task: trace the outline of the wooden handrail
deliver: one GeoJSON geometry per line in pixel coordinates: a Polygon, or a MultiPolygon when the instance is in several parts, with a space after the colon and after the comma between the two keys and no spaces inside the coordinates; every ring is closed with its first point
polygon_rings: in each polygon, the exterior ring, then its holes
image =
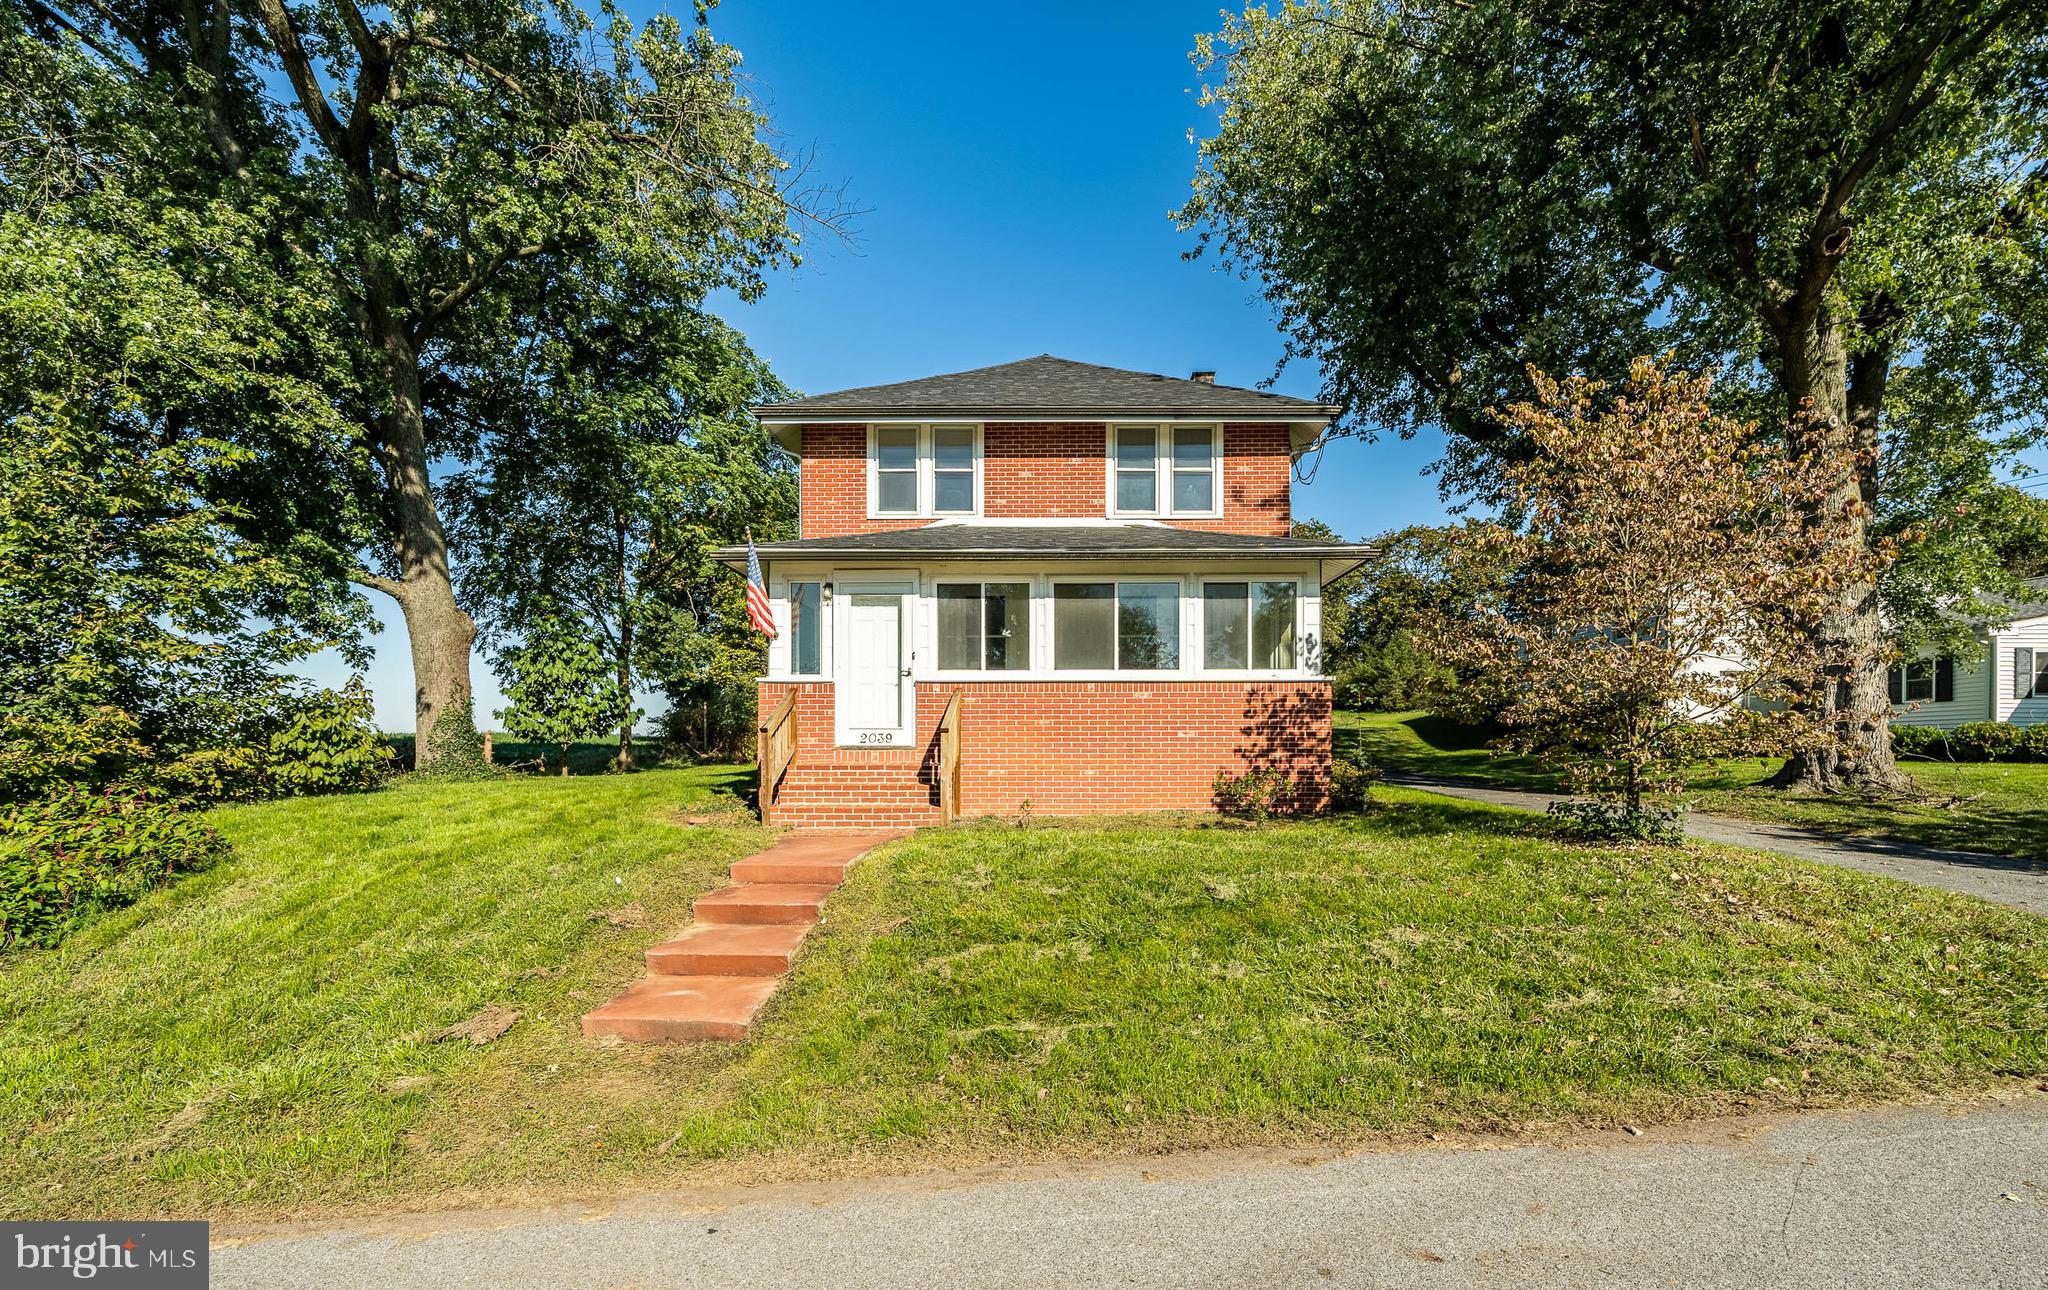
{"type": "Polygon", "coordinates": [[[760,725],[757,750],[760,778],[758,804],[763,823],[770,823],[783,776],[794,760],[797,740],[796,690],[791,689],[760,725]]]}
{"type": "Polygon", "coordinates": [[[939,793],[942,822],[947,825],[955,822],[960,812],[961,713],[964,690],[956,689],[950,697],[940,717],[937,730],[938,750],[935,776],[939,793]]]}

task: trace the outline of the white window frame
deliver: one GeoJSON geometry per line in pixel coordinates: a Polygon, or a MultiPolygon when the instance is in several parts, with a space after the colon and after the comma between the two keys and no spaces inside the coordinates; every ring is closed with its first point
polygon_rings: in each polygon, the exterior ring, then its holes
{"type": "MultiPolygon", "coordinates": [[[[1043,591],[1045,632],[1042,677],[1054,680],[1079,680],[1102,679],[1141,681],[1152,679],[1186,679],[1196,676],[1199,668],[1190,666],[1189,648],[1190,634],[1189,575],[1175,572],[1152,573],[1123,571],[1110,573],[1077,573],[1048,576],[1043,591]],[[1056,587],[1065,584],[1106,584],[1118,587],[1126,583],[1172,583],[1178,587],[1177,606],[1178,642],[1174,669],[1124,669],[1114,661],[1120,654],[1120,627],[1113,616],[1112,665],[1108,668],[1060,669],[1057,664],[1056,587]]],[[[986,674],[1003,677],[1011,674],[986,674]]],[[[1113,593],[1112,606],[1117,604],[1113,593]]]]}
{"type": "Polygon", "coordinates": [[[1039,675],[1041,636],[1038,605],[1043,601],[1049,604],[1050,592],[1041,590],[1040,580],[1027,571],[1010,577],[964,574],[936,574],[926,580],[932,627],[930,677],[949,680],[976,678],[999,680],[1023,680],[1039,675]],[[982,589],[985,633],[985,588],[990,585],[1023,585],[1026,589],[1024,619],[1027,634],[1025,660],[1022,668],[991,670],[986,667],[985,649],[981,665],[971,669],[943,669],[938,662],[942,656],[939,589],[944,586],[972,586],[982,589]]]}
{"type": "Polygon", "coordinates": [[[784,656],[783,673],[790,679],[813,680],[830,679],[830,656],[829,604],[825,589],[831,581],[827,575],[810,574],[787,577],[781,581],[781,593],[774,603],[784,656]],[[817,626],[819,665],[816,671],[807,672],[796,669],[795,602],[793,587],[803,584],[816,585],[819,589],[817,626]]]}
{"type": "Polygon", "coordinates": [[[986,429],[982,423],[962,421],[935,422],[876,422],[868,424],[866,436],[866,506],[868,519],[894,519],[977,518],[982,515],[985,502],[984,442],[986,429]],[[933,506],[935,491],[935,473],[934,431],[943,428],[970,428],[973,433],[973,508],[962,511],[936,511],[933,506]],[[884,428],[916,430],[916,507],[907,511],[883,511],[879,507],[878,431],[884,428]]]}
{"type": "MultiPolygon", "coordinates": [[[[1195,668],[1202,676],[1226,679],[1294,679],[1313,674],[1309,665],[1311,654],[1310,629],[1304,609],[1305,590],[1302,576],[1295,573],[1248,573],[1225,572],[1200,574],[1191,579],[1194,623],[1193,639],[1198,653],[1195,668]],[[1293,586],[1295,666],[1291,669],[1231,668],[1209,668],[1206,655],[1206,586],[1213,583],[1285,583],[1293,586]]],[[[1319,587],[1312,593],[1320,597],[1319,587]]]]}
{"type": "Polygon", "coordinates": [[[1936,701],[1938,660],[1932,657],[1922,657],[1898,661],[1892,665],[1899,673],[1901,702],[1908,704],[1932,703],[1936,701]],[[1914,670],[1925,668],[1925,694],[1916,696],[1911,692],[1914,685],[1914,670]]]}
{"type": "Polygon", "coordinates": [[[1154,518],[1220,518],[1222,514],[1224,479],[1224,434],[1221,424],[1131,420],[1110,423],[1105,426],[1106,514],[1112,517],[1154,518]],[[1118,507],[1118,479],[1117,434],[1122,429],[1151,429],[1155,436],[1154,468],[1155,506],[1149,509],[1128,510],[1118,507]],[[1173,442],[1179,431],[1207,430],[1211,446],[1210,471],[1212,477],[1211,506],[1204,509],[1174,509],[1172,504],[1174,471],[1172,458],[1173,442]]]}

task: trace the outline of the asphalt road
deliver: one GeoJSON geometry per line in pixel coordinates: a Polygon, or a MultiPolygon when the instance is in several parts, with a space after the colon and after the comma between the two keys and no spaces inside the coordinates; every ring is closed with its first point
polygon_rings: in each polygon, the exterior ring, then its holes
{"type": "Polygon", "coordinates": [[[1988,1287],[2048,1287],[2048,1097],[2029,1095],[1969,1104],[1697,1122],[1632,1137],[1617,1129],[1570,1145],[1436,1145],[1312,1160],[1275,1152],[1196,1153],[1012,1176],[937,1176],[670,1194],[536,1211],[500,1211],[367,1221],[314,1230],[215,1234],[214,1286],[282,1290],[319,1287],[561,1287],[1374,1286],[1414,1288],[1495,1286],[1988,1287]]]}
{"type": "MultiPolygon", "coordinates": [[[[1754,848],[1966,894],[2048,916],[2048,867],[2036,862],[1991,854],[1938,848],[1899,839],[1828,834],[1790,826],[1689,812],[1683,822],[1688,835],[1704,840],[1754,848]]],[[[1517,809],[1543,811],[1560,796],[1529,790],[1510,789],[1439,777],[1389,773],[1386,782],[1517,809]]]]}

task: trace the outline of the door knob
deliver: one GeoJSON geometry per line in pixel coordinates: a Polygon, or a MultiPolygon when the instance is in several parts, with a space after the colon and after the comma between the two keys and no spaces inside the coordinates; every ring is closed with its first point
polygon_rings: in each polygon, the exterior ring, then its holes
{"type": "Polygon", "coordinates": [[[912,667],[905,667],[901,669],[901,675],[906,678],[912,675],[912,667]]]}

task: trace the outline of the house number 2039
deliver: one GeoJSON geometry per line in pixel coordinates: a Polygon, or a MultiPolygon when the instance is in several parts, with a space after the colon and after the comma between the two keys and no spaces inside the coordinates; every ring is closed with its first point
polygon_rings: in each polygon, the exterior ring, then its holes
{"type": "Polygon", "coordinates": [[[859,732],[858,741],[860,745],[880,745],[884,746],[893,745],[896,740],[896,732],[890,731],[859,732]]]}

